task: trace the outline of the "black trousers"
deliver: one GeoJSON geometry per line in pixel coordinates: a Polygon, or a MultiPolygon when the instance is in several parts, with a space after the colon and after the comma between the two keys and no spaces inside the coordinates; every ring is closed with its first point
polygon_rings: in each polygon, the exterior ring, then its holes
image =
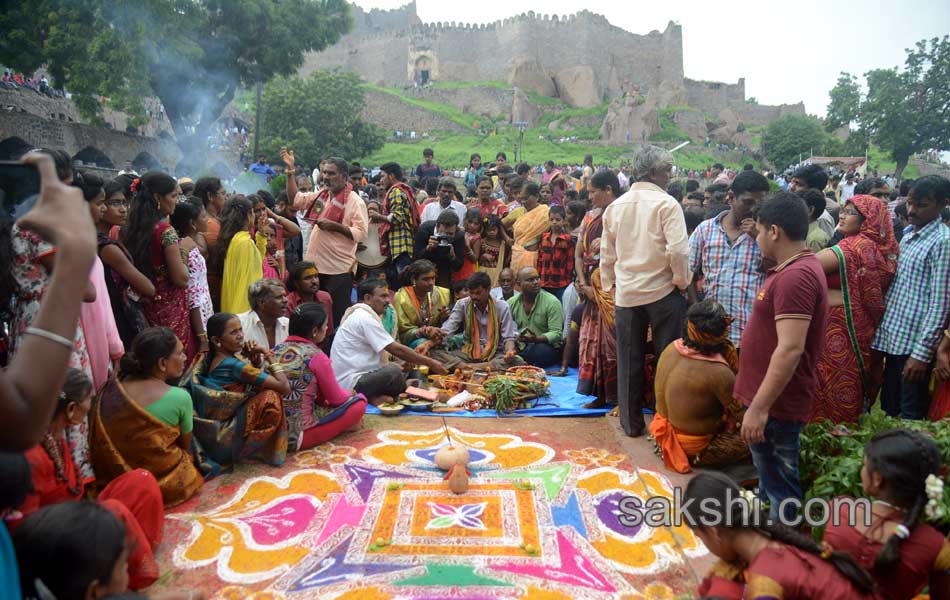
{"type": "Polygon", "coordinates": [[[327,292],[331,297],[333,305],[333,325],[335,330],[339,327],[345,312],[351,305],[351,301],[353,286],[353,277],[352,273],[345,273],[333,275],[320,274],[319,278],[321,290],[327,292]]]}
{"type": "Polygon", "coordinates": [[[686,297],[677,290],[667,296],[650,304],[634,307],[616,307],[618,402],[622,427],[627,435],[634,437],[642,435],[645,429],[643,410],[645,390],[644,361],[646,352],[648,327],[652,327],[655,356],[659,356],[667,346],[681,336],[686,310],[686,297]]]}
{"type": "Polygon", "coordinates": [[[380,395],[391,396],[395,401],[406,389],[406,378],[401,368],[396,365],[389,364],[376,370],[363,374],[354,385],[354,390],[366,396],[368,401],[380,395]]]}

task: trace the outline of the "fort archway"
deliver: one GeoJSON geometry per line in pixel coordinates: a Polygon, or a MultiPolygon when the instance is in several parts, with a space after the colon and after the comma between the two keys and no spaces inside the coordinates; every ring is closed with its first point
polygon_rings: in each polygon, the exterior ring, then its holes
{"type": "Polygon", "coordinates": [[[0,144],[0,160],[17,160],[25,154],[34,148],[33,146],[17,136],[13,136],[3,140],[0,144]]]}
{"type": "Polygon", "coordinates": [[[86,146],[72,157],[77,166],[92,166],[113,169],[114,165],[111,159],[101,150],[93,146],[86,146]]]}
{"type": "Polygon", "coordinates": [[[132,161],[133,168],[138,172],[143,173],[152,170],[161,170],[162,166],[161,162],[148,152],[140,152],[132,161]]]}

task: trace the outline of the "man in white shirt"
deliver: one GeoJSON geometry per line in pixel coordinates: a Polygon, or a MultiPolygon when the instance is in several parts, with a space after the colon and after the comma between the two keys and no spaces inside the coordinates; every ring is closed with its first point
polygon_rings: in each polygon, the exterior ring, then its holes
{"type": "Polygon", "coordinates": [[[455,199],[455,193],[457,189],[456,182],[452,179],[447,177],[441,179],[439,184],[437,201],[433,201],[425,204],[422,211],[420,221],[422,223],[436,220],[441,212],[450,209],[454,211],[459,217],[459,224],[464,223],[467,207],[463,204],[455,199]]]}
{"type": "Polygon", "coordinates": [[[284,316],[287,304],[287,294],[283,283],[276,279],[260,279],[249,286],[248,297],[251,310],[237,315],[240,320],[246,341],[254,341],[260,348],[273,349],[276,345],[284,342],[288,336],[289,319],[284,316]]]}
{"type": "Polygon", "coordinates": [[[854,196],[856,184],[854,182],[854,173],[848,172],[845,178],[845,182],[840,184],[840,195],[839,204],[843,206],[854,196]]]}
{"type": "Polygon", "coordinates": [[[618,399],[621,424],[629,437],[642,436],[646,427],[642,411],[645,392],[644,362],[647,346],[647,329],[652,326],[655,356],[659,356],[668,344],[680,337],[686,310],[685,291],[690,282],[688,241],[684,213],[674,198],[665,192],[671,176],[672,157],[668,151],[654,146],[644,146],[634,161],[634,174],[638,182],[604,209],[600,256],[602,287],[614,294],[616,311],[618,399]]]}
{"type": "Polygon", "coordinates": [[[499,286],[491,288],[490,293],[492,297],[506,302],[515,296],[517,293],[514,288],[514,272],[509,268],[504,268],[499,272],[497,282],[499,286]]]}
{"type": "Polygon", "coordinates": [[[359,303],[348,308],[336,332],[331,351],[331,359],[334,372],[342,388],[351,389],[364,395],[371,404],[376,405],[392,401],[406,390],[405,376],[400,366],[388,363],[388,356],[391,355],[408,363],[428,366],[432,374],[443,374],[448,373],[442,364],[397,342],[383,326],[381,319],[390,303],[387,283],[379,279],[370,279],[361,283],[358,289],[359,303]]]}

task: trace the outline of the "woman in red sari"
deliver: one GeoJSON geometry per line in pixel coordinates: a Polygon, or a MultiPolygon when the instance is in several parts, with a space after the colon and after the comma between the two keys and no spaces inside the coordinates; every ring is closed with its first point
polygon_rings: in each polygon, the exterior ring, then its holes
{"type": "Polygon", "coordinates": [[[936,499],[942,496],[942,479],[946,480],[946,471],[935,443],[930,437],[905,429],[894,429],[877,433],[867,444],[861,475],[864,492],[876,500],[870,505],[871,515],[864,514],[866,505],[855,504],[849,516],[850,503],[838,502],[840,521],[830,521],[824,535],[825,541],[837,549],[847,552],[863,567],[872,573],[878,585],[879,595],[887,600],[911,600],[928,584],[931,598],[950,598],[950,543],[940,531],[920,521],[934,514],[936,499]]]}
{"type": "Polygon", "coordinates": [[[840,600],[875,599],[873,578],[846,553],[816,542],[810,537],[777,522],[773,523],[761,509],[761,505],[756,499],[751,503],[742,496],[742,491],[732,479],[720,472],[702,472],[689,481],[684,494],[682,512],[686,523],[712,553],[720,559],[703,580],[697,591],[699,596],[751,600],[840,600]]]}
{"type": "Polygon", "coordinates": [[[122,241],[131,254],[135,267],[152,281],[156,292],[154,297],[144,305],[143,310],[150,325],[171,328],[184,346],[189,363],[197,352],[198,344],[192,329],[187,290],[190,277],[187,265],[187,256],[183,256],[176,231],[169,223],[167,217],[174,212],[180,195],[180,189],[175,179],[162,172],[148,172],[132,183],[134,194],[127,223],[122,232],[122,241]]]}
{"type": "MultiPolygon", "coordinates": [[[[93,390],[92,383],[80,370],[70,369],[59,397],[57,408],[47,434],[41,443],[24,453],[31,467],[33,491],[19,508],[18,518],[6,518],[10,526],[14,530],[24,518],[46,506],[83,498],[87,481],[82,479],[69,451],[64,434],[66,427],[82,421],[90,410],[93,390]]],[[[156,478],[147,471],[138,468],[115,479],[100,492],[97,498],[98,502],[124,523],[130,552],[128,562],[129,586],[133,589],[141,589],[150,585],[158,578],[159,572],[152,551],[162,539],[164,518],[162,496],[156,478]]]]}
{"type": "Polygon", "coordinates": [[[838,245],[821,251],[817,256],[828,278],[829,296],[829,315],[826,328],[825,345],[818,363],[818,383],[810,421],[828,419],[834,422],[857,423],[875,393],[870,376],[881,368],[871,350],[871,342],[884,313],[886,292],[896,271],[898,248],[887,207],[876,196],[860,195],[851,198],[841,212],[839,228],[846,236],[838,245]]]}
{"type": "Polygon", "coordinates": [[[619,196],[619,180],[610,170],[597,173],[591,180],[588,189],[594,208],[585,215],[581,225],[581,233],[575,248],[575,270],[577,278],[576,287],[579,297],[585,300],[579,335],[579,373],[577,393],[596,396],[596,400],[585,406],[590,409],[616,403],[617,394],[616,343],[614,315],[615,311],[613,297],[602,288],[599,269],[600,253],[600,239],[603,231],[602,216],[604,209],[619,196]]]}

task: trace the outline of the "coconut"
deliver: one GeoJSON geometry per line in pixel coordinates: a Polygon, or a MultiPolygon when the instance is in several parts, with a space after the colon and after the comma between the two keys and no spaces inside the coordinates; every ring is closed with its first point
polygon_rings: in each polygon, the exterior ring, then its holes
{"type": "Polygon", "coordinates": [[[435,454],[434,459],[435,464],[441,469],[447,471],[453,466],[457,464],[467,465],[470,459],[468,449],[462,446],[449,445],[441,447],[435,454]]]}

